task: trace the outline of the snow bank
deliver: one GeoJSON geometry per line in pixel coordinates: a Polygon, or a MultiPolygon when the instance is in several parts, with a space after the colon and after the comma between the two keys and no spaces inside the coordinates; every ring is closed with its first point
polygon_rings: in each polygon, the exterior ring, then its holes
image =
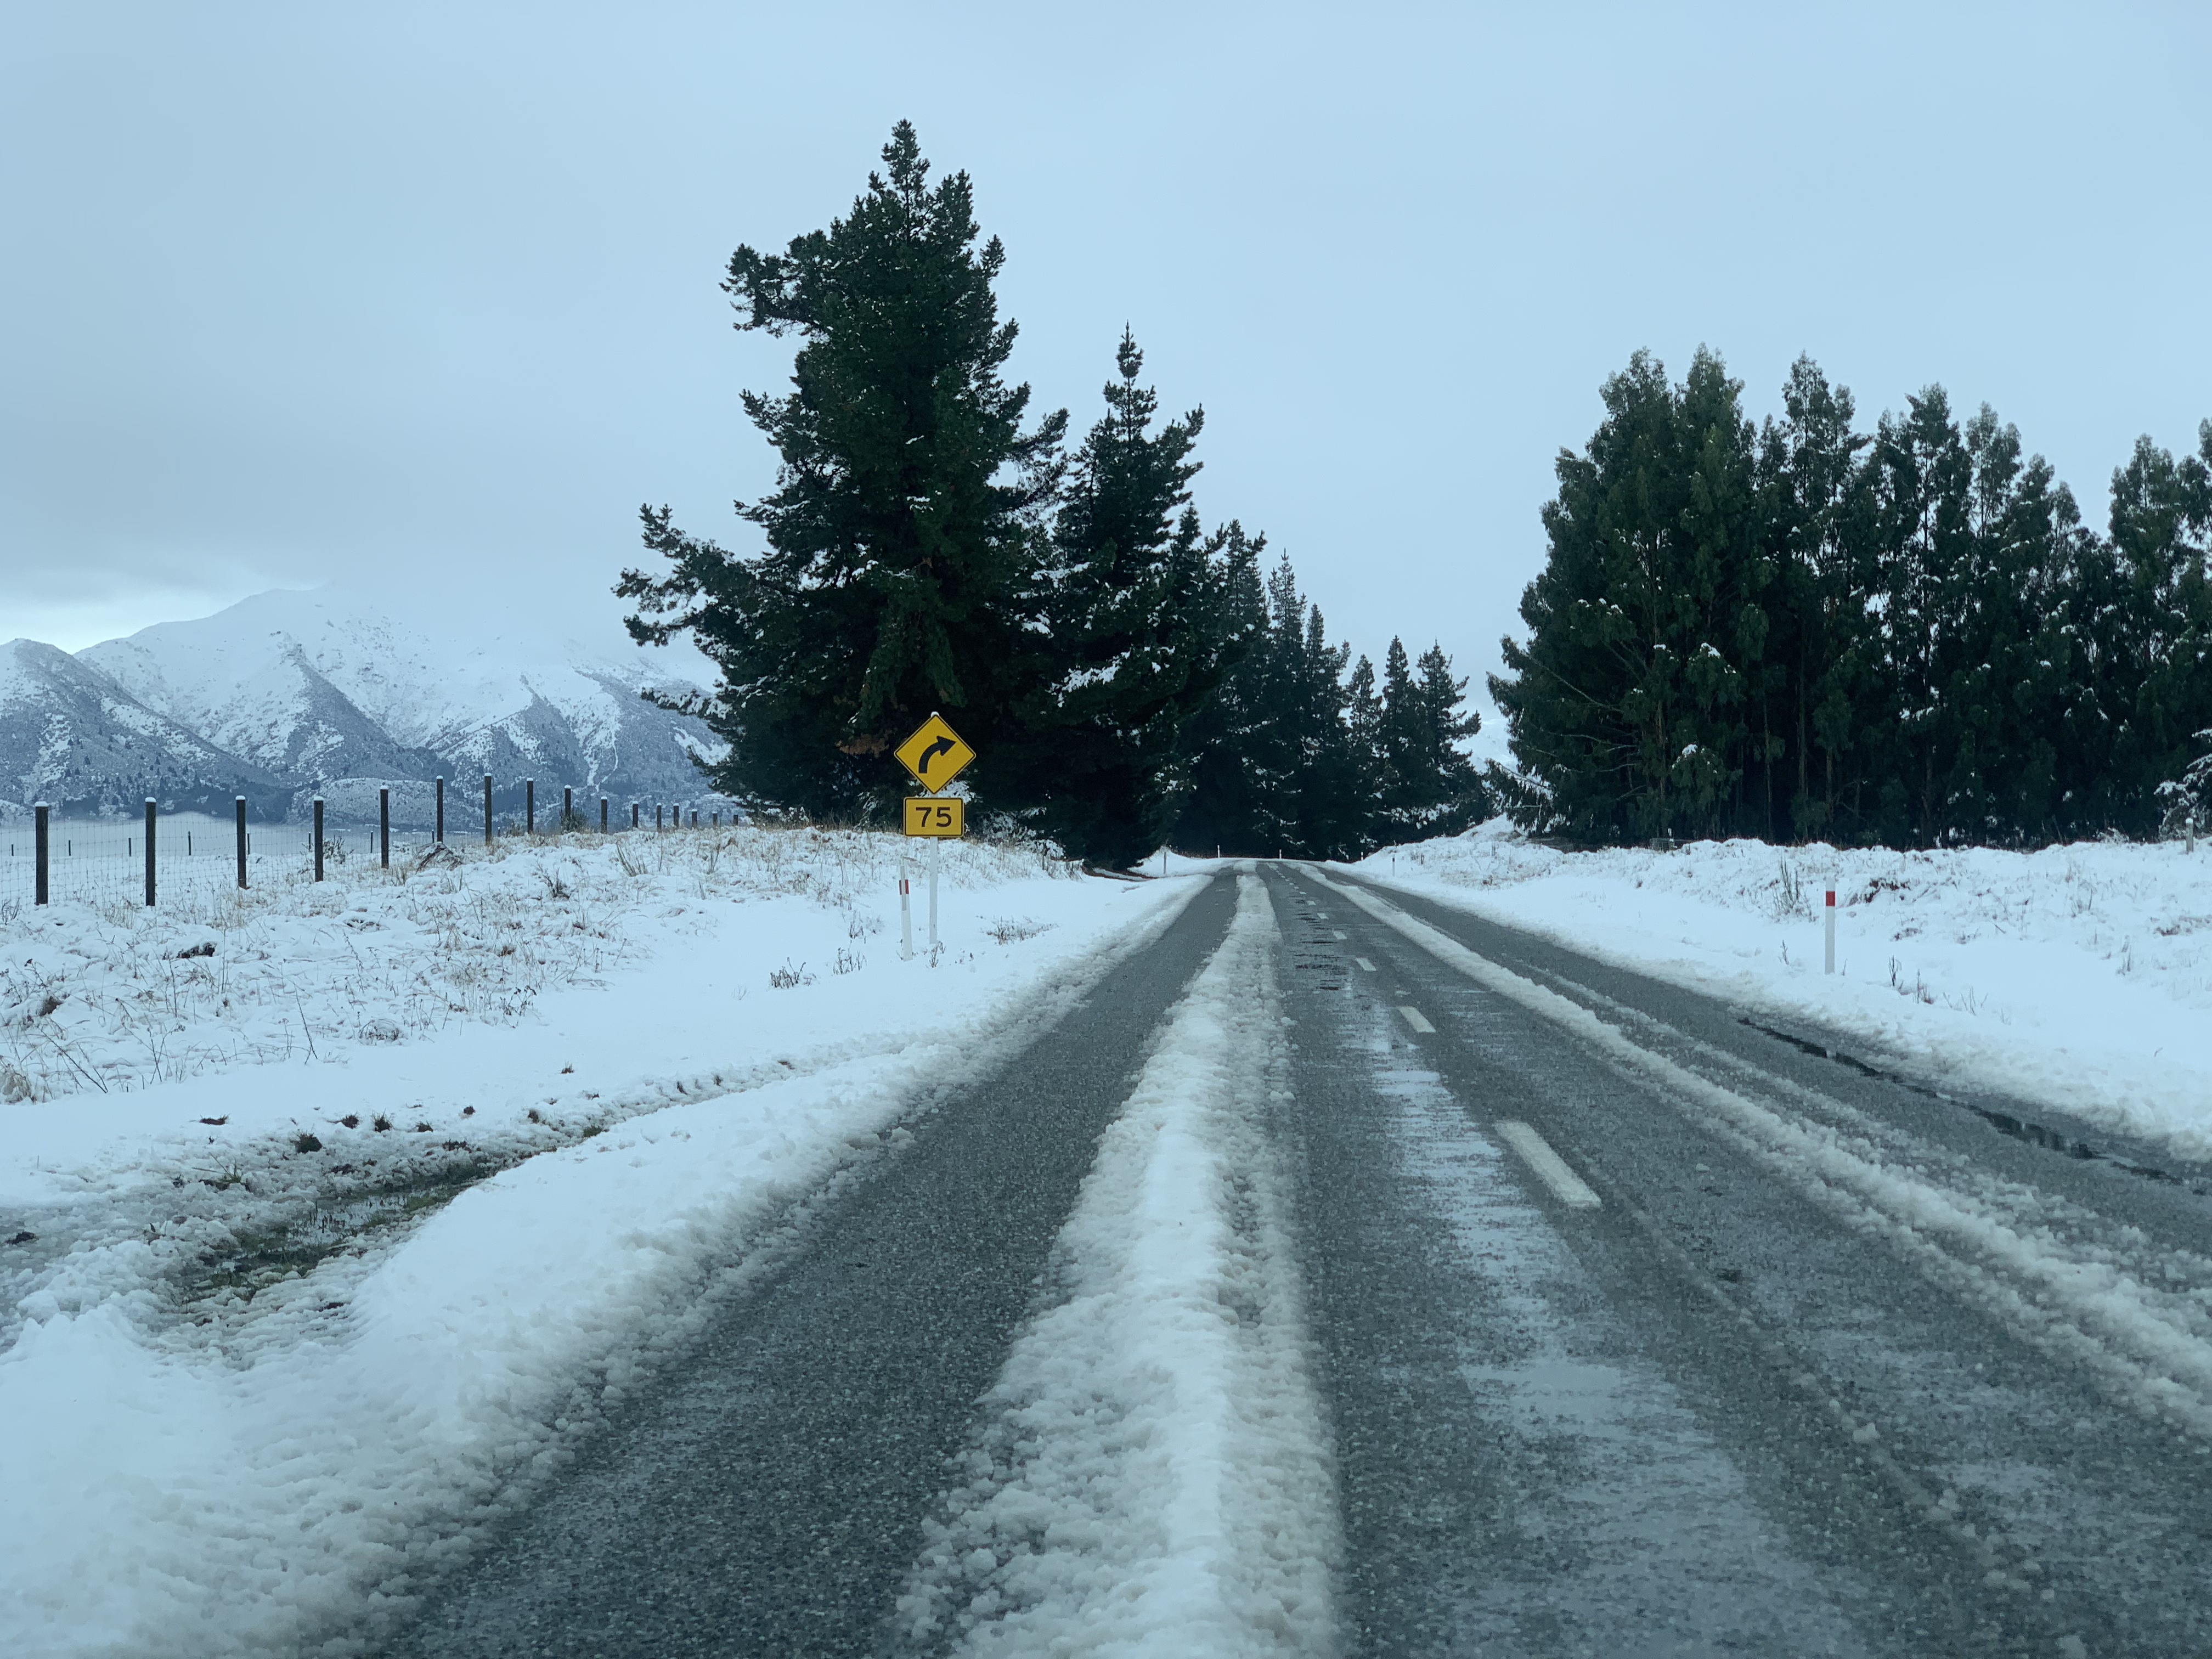
{"type": "Polygon", "coordinates": [[[969,1457],[969,1480],[949,1495],[901,1610],[915,1637],[952,1632],[971,1655],[1321,1654],[1335,1650],[1330,1580],[1340,1559],[1333,1474],[1308,1359],[1297,1271],[1283,1234],[1282,1204],[1261,1121],[1285,1073],[1273,910],[1258,878],[1245,875],[1231,933],[1174,1012],[1123,1113],[1109,1128],[1056,1248],[1056,1301],[1019,1336],[986,1407],[992,1419],[969,1457]]]}
{"type": "MultiPolygon", "coordinates": [[[[537,848],[403,886],[361,883],[326,912],[259,915],[264,969],[180,1008],[187,1031],[273,1018],[287,986],[306,1024],[287,1056],[234,1050],[191,1075],[0,1107],[0,1262],[17,1332],[1,1361],[0,1647],[12,1656],[362,1653],[477,1530],[523,1499],[806,1200],[860,1160],[894,1154],[915,1094],[1012,1050],[1122,951],[1165,925],[1197,884],[1067,879],[1032,854],[972,846],[949,857],[942,953],[896,956],[896,838],[823,836],[750,844],[741,833],[669,841],[665,866],[629,848],[537,848]],[[431,1018],[404,963],[448,952],[432,981],[507,962],[502,942],[538,963],[500,1000],[431,1018]],[[345,925],[360,914],[406,935],[387,960],[345,925]],[[402,1028],[397,1041],[362,1035],[349,998],[402,1028]],[[406,914],[432,893],[434,927],[406,914]]],[[[56,917],[112,946],[125,998],[131,961],[157,962],[178,920],[56,917]]],[[[57,945],[76,984],[97,978],[98,951],[57,945]]]]}
{"type": "Polygon", "coordinates": [[[1351,868],[1376,881],[1549,938],[1600,959],[1657,975],[1775,1018],[1824,1026],[1929,1079],[1977,1084],[2130,1132],[2166,1139],[2189,1157],[2212,1158],[2212,860],[2175,844],[2083,843],[2027,854],[1979,849],[1907,853],[1699,842],[1668,853],[1632,848],[1566,854],[1528,842],[1498,820],[1462,836],[1378,853],[1351,868]],[[1822,895],[1837,891],[1838,975],[1822,974],[1822,895]]]}

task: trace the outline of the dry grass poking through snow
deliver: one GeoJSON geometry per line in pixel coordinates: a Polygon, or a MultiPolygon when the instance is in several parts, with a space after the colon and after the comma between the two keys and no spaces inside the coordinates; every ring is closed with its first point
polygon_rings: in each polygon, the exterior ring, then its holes
{"type": "MultiPolygon", "coordinates": [[[[128,1091],[221,1068],[283,1060],[346,1044],[405,1042],[462,1022],[511,1023],[548,988],[592,982],[644,953],[630,922],[642,915],[682,933],[684,916],[711,904],[796,896],[848,915],[853,938],[874,930],[873,908],[892,893],[904,838],[878,831],[744,828],[507,840],[385,870],[358,860],[333,867],[319,885],[301,871],[272,872],[247,891],[215,884],[184,888],[155,908],[120,902],[0,905],[0,1100],[15,1102],[128,1091]]],[[[943,878],[957,887],[1073,872],[1042,847],[971,841],[946,848],[943,878]]]]}

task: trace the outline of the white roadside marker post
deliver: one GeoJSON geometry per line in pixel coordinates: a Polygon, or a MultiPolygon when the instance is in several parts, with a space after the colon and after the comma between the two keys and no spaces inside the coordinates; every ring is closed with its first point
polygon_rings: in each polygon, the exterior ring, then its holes
{"type": "Polygon", "coordinates": [[[1832,975],[1835,971],[1836,895],[1834,890],[1826,890],[1825,909],[1825,972],[1832,975]]]}
{"type": "Polygon", "coordinates": [[[938,902],[939,854],[939,842],[933,836],[930,840],[928,882],[928,941],[933,956],[939,948],[939,906],[938,902]]]}
{"type": "Polygon", "coordinates": [[[905,859],[902,855],[900,860],[898,884],[901,910],[901,955],[903,959],[911,959],[913,953],[910,887],[905,859]]]}

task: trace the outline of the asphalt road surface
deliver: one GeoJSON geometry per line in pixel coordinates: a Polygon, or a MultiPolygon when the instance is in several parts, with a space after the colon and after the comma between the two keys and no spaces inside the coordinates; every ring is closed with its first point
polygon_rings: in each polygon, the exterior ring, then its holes
{"type": "MultiPolygon", "coordinates": [[[[1288,1076],[1264,1127],[1282,1170],[1341,1523],[1333,1650],[1354,1655],[2187,1655],[2212,1653],[2212,1171],[2051,1114],[1921,1087],[1829,1033],[1752,1022],[1732,1008],[1422,901],[1295,866],[1260,865],[1274,915],[1288,1076]]],[[[792,1656],[907,1653],[918,1638],[891,1618],[930,1513],[1011,1344],[1048,1291],[1047,1258],[1152,1039],[1228,928],[1235,883],[1218,876],[1176,924],[998,1073],[913,1111],[912,1138],[833,1197],[723,1310],[693,1354],[630,1402],[574,1467],[437,1594],[393,1655],[792,1656]]]]}

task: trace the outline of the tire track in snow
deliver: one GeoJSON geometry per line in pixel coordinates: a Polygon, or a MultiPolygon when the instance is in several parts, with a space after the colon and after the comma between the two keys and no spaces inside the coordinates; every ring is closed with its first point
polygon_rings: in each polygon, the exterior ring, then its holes
{"type": "MultiPolygon", "coordinates": [[[[2212,1439],[2212,1337],[2197,1286],[2170,1291],[2099,1243],[2082,1248],[2078,1206],[1972,1178],[1931,1150],[1905,1155],[1893,1129],[1884,1142],[1791,1110],[1779,1089],[1762,1089],[1757,1100],[1644,1046],[1580,1003],[1483,957],[1378,896],[1307,872],[1320,886],[1342,896],[1487,989],[1578,1035],[1625,1069],[1658,1085],[1663,1097],[1688,1107],[1745,1152],[1853,1222],[1884,1236],[1931,1278],[1996,1315],[2034,1344],[2078,1364],[2124,1401],[2201,1439],[2212,1439]]],[[[2186,1267],[2170,1252],[2159,1265],[2186,1267]]]]}
{"type": "Polygon", "coordinates": [[[1333,1466],[1311,1371],[1300,1283],[1284,1230],[1283,1190],[1262,1119],[1285,1071],[1273,908],[1257,877],[1244,874],[1230,933],[1173,1014],[1121,1115],[1109,1128],[1056,1248],[1053,1303],[1031,1318],[985,1402],[987,1419],[933,1523],[900,1608],[900,1633],[915,1644],[969,1655],[1328,1654],[1336,1646],[1333,1583],[1342,1551],[1333,1466]]]}

